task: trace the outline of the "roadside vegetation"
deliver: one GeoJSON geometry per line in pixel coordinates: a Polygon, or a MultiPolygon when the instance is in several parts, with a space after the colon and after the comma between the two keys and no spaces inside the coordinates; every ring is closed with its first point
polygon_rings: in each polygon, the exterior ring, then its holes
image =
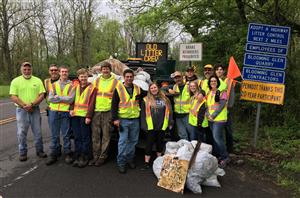
{"type": "Polygon", "coordinates": [[[9,85],[0,85],[0,98],[8,98],[9,96],[9,85]]]}

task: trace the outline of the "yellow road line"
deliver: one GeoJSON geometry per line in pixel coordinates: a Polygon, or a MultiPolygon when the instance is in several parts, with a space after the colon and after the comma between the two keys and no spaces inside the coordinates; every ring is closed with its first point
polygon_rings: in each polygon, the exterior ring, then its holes
{"type": "MultiPolygon", "coordinates": [[[[13,117],[8,118],[1,120],[0,121],[0,125],[3,125],[11,122],[16,121],[16,117],[15,116],[13,117]]],[[[47,111],[42,111],[39,113],[44,113],[47,111]]]]}

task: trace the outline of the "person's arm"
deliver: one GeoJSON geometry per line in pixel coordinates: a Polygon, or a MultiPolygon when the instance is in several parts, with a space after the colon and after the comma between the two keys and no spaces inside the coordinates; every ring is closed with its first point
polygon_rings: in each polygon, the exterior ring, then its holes
{"type": "Polygon", "coordinates": [[[93,91],[91,94],[90,99],[88,105],[88,111],[86,117],[91,119],[93,116],[95,108],[96,102],[96,98],[98,91],[97,87],[96,89],[95,87],[93,91]]]}
{"type": "Polygon", "coordinates": [[[17,95],[11,95],[11,97],[10,97],[12,101],[18,105],[19,107],[24,108],[22,107],[26,106],[26,103],[21,100],[17,95]]]}
{"type": "Polygon", "coordinates": [[[118,93],[116,89],[113,94],[112,101],[111,111],[112,115],[112,120],[113,122],[117,120],[119,120],[118,115],[118,111],[120,99],[118,93]]]}
{"type": "Polygon", "coordinates": [[[50,103],[59,103],[60,102],[60,98],[55,94],[55,90],[53,89],[49,90],[49,92],[48,99],[50,103]]]}
{"type": "Polygon", "coordinates": [[[205,116],[206,110],[205,104],[203,104],[200,108],[197,115],[198,121],[198,126],[201,126],[205,116]]]}
{"type": "Polygon", "coordinates": [[[74,86],[73,88],[71,84],[70,93],[69,92],[68,96],[59,96],[60,101],[66,103],[70,104],[74,102],[76,89],[75,88],[74,86]]]}

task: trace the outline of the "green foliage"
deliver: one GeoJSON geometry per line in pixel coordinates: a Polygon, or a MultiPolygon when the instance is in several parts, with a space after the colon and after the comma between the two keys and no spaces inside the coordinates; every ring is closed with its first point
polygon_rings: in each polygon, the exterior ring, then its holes
{"type": "Polygon", "coordinates": [[[0,98],[5,98],[9,97],[9,85],[0,85],[0,98]]]}

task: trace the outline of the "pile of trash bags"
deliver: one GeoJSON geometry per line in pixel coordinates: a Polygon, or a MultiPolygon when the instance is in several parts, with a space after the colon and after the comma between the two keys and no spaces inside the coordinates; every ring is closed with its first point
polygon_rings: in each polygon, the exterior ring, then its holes
{"type": "MultiPolygon", "coordinates": [[[[188,171],[186,183],[186,187],[194,193],[202,193],[201,185],[210,186],[221,187],[221,186],[216,176],[225,176],[225,171],[218,167],[218,162],[217,158],[211,155],[212,150],[212,146],[208,144],[202,143],[201,144],[200,148],[196,155],[195,160],[188,171]]],[[[190,160],[193,154],[197,141],[192,141],[190,142],[186,140],[180,140],[177,142],[167,142],[166,147],[165,155],[169,154],[174,155],[179,159],[186,160],[190,160]]],[[[153,164],[153,172],[159,180],[164,159],[164,155],[156,159],[153,164]]]]}

